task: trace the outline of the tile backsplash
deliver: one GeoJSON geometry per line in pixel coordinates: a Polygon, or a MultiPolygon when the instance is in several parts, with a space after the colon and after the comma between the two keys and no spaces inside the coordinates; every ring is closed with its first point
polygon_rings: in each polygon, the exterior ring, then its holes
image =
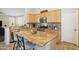
{"type": "MultiPolygon", "coordinates": [[[[48,28],[51,28],[53,30],[60,30],[61,28],[61,23],[57,22],[50,22],[52,23],[48,23],[48,28]]],[[[28,23],[31,28],[33,24],[35,24],[35,26],[40,27],[41,24],[42,26],[42,23],[32,23],[28,23]]]]}
{"type": "Polygon", "coordinates": [[[61,28],[61,23],[48,23],[48,27],[54,30],[60,30],[61,28]]]}

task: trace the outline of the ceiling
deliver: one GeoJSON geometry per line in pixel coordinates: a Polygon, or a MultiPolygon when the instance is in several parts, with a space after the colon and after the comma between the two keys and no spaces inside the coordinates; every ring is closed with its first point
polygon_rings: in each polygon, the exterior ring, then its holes
{"type": "Polygon", "coordinates": [[[40,11],[44,10],[48,10],[49,11],[59,9],[57,8],[25,8],[27,9],[23,8],[0,8],[0,15],[4,15],[15,16],[20,16],[25,14],[25,12],[31,14],[35,14],[40,13],[40,11]]]}
{"type": "Polygon", "coordinates": [[[44,10],[48,10],[49,11],[59,9],[57,8],[30,8],[26,9],[27,13],[31,14],[32,12],[32,14],[35,13],[33,14],[40,13],[40,11],[44,10]]]}
{"type": "Polygon", "coordinates": [[[0,8],[0,14],[4,15],[15,16],[20,16],[25,14],[25,9],[23,8],[0,8]]]}

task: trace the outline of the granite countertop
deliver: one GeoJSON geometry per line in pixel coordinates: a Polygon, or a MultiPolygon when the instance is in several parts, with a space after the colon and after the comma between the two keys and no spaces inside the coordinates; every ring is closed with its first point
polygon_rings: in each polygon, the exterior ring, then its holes
{"type": "Polygon", "coordinates": [[[24,37],[24,38],[30,42],[32,42],[32,43],[42,47],[43,46],[52,40],[57,36],[57,31],[52,31],[54,30],[50,31],[50,30],[44,32],[40,31],[36,31],[38,32],[36,34],[32,34],[31,29],[20,29],[20,31],[15,33],[17,34],[24,37]]]}

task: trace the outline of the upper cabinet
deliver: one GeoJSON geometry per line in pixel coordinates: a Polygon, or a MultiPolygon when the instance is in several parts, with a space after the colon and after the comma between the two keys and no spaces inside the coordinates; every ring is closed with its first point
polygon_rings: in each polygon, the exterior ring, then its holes
{"type": "Polygon", "coordinates": [[[35,19],[35,15],[33,14],[29,14],[27,15],[28,19],[28,22],[36,22],[35,19]]]}
{"type": "Polygon", "coordinates": [[[40,14],[29,14],[27,15],[28,19],[28,22],[30,23],[34,22],[32,23],[39,22],[40,14]]]}
{"type": "Polygon", "coordinates": [[[36,22],[39,22],[39,20],[41,16],[40,14],[36,14],[35,17],[36,22]]]}
{"type": "Polygon", "coordinates": [[[40,21],[38,20],[42,17],[46,17],[47,18],[47,22],[60,22],[61,16],[61,10],[59,9],[55,10],[52,10],[47,12],[34,14],[29,14],[27,15],[28,17],[29,22],[28,20],[29,23],[35,22],[33,23],[38,22],[40,21]]]}
{"type": "Polygon", "coordinates": [[[55,22],[61,22],[61,10],[55,10],[54,13],[54,18],[55,22]]]}
{"type": "Polygon", "coordinates": [[[46,17],[47,19],[48,15],[48,12],[43,12],[45,13],[41,13],[40,16],[42,17],[46,17]]]}
{"type": "Polygon", "coordinates": [[[57,10],[50,11],[49,10],[48,15],[47,19],[48,17],[48,22],[61,22],[60,18],[61,20],[61,10],[59,9],[57,10]]]}

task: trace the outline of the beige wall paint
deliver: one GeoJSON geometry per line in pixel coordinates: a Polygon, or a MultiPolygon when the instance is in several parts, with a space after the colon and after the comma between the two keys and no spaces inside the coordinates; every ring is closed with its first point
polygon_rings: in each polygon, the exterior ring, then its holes
{"type": "Polygon", "coordinates": [[[2,24],[2,25],[6,25],[4,24],[9,25],[8,16],[3,15],[5,16],[0,15],[1,18],[0,19],[3,23],[2,24]]]}

